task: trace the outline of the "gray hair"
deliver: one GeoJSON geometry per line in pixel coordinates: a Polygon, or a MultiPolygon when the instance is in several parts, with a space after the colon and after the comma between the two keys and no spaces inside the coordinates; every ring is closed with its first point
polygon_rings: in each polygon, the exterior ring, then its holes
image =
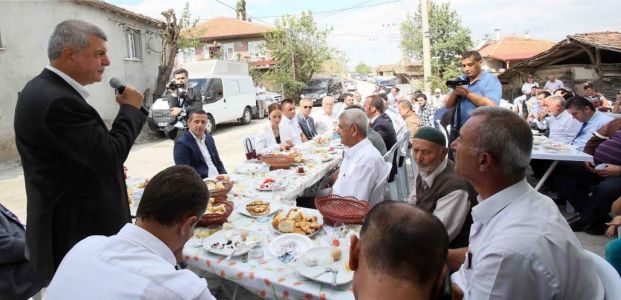
{"type": "Polygon", "coordinates": [[[368,125],[368,119],[365,112],[360,109],[347,109],[341,113],[338,120],[343,120],[346,126],[356,125],[360,130],[363,136],[367,137],[368,125]]]}
{"type": "Polygon", "coordinates": [[[327,102],[331,102],[334,103],[334,98],[330,96],[325,96],[324,98],[323,96],[322,103],[323,104],[327,102]]]}
{"type": "Polygon", "coordinates": [[[51,61],[60,57],[61,53],[64,48],[72,47],[81,50],[89,46],[89,37],[93,35],[107,42],[107,36],[100,28],[93,24],[80,20],[70,19],[58,23],[49,39],[48,48],[48,57],[51,61]]]}
{"type": "Polygon", "coordinates": [[[566,102],[564,97],[557,95],[553,95],[548,97],[544,99],[546,100],[555,101],[557,103],[562,107],[564,107],[565,103],[566,102]]]}
{"type": "Polygon", "coordinates": [[[400,107],[404,108],[408,108],[409,110],[413,110],[413,108],[412,103],[408,100],[401,100],[398,102],[400,107]]]}
{"type": "Polygon", "coordinates": [[[530,162],[533,142],[533,138],[531,130],[526,121],[510,110],[505,108],[484,106],[476,109],[470,113],[471,117],[482,116],[483,118],[478,131],[478,138],[474,146],[479,151],[489,153],[495,160],[499,161],[500,165],[504,174],[510,176],[519,175],[523,178],[530,162]]]}

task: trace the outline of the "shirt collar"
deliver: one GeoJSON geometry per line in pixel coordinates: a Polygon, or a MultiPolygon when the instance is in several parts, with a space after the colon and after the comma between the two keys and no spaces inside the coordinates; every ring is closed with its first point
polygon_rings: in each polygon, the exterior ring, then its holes
{"type": "Polygon", "coordinates": [[[379,114],[369,120],[372,125],[375,121],[381,114],[379,114]]]}
{"type": "Polygon", "coordinates": [[[192,131],[188,130],[194,138],[196,141],[203,142],[205,138],[204,134],[202,138],[200,138],[200,139],[195,136],[192,131]]]}
{"type": "Polygon", "coordinates": [[[130,223],[128,223],[120,230],[117,236],[133,241],[133,242],[142,246],[148,250],[163,258],[172,265],[176,265],[176,259],[173,253],[169,247],[162,241],[149,232],[140,227],[130,223]]]}
{"type": "Polygon", "coordinates": [[[586,123],[593,123],[591,122],[595,120],[599,117],[598,113],[599,115],[599,111],[596,109],[594,112],[594,114],[592,116],[586,123]]]}
{"type": "Polygon", "coordinates": [[[357,156],[359,152],[360,152],[364,149],[367,144],[370,144],[370,141],[367,139],[369,138],[365,138],[353,146],[344,150],[344,157],[348,158],[352,158],[357,156]]]}
{"type": "Polygon", "coordinates": [[[478,223],[486,224],[498,213],[514,201],[519,200],[530,188],[525,178],[513,185],[512,185],[484,200],[481,199],[480,196],[477,197],[479,204],[472,208],[472,216],[474,221],[478,223]]]}
{"type": "Polygon", "coordinates": [[[420,173],[421,177],[426,183],[428,187],[432,186],[438,174],[442,172],[446,167],[448,162],[448,158],[446,156],[443,161],[439,164],[437,168],[429,174],[427,175],[420,173]]]}
{"type": "Polygon", "coordinates": [[[562,112],[556,116],[554,118],[558,120],[559,119],[561,119],[565,117],[569,114],[567,110],[563,110],[563,112],[562,112]]]}
{"type": "Polygon", "coordinates": [[[63,72],[58,69],[49,65],[45,67],[59,76],[75,89],[85,100],[90,96],[90,92],[81,84],[63,72]]]}

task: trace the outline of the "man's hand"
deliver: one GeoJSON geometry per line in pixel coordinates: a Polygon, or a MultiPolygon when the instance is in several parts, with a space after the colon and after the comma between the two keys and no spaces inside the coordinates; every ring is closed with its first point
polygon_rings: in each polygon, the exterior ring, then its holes
{"type": "Polygon", "coordinates": [[[608,163],[604,169],[600,171],[596,171],[596,174],[601,177],[617,176],[621,176],[621,166],[609,164],[608,163]]]}
{"type": "Polygon", "coordinates": [[[171,114],[173,117],[177,117],[181,112],[183,110],[179,107],[174,107],[170,109],[171,114]]]}
{"type": "Polygon", "coordinates": [[[454,90],[457,95],[465,97],[471,92],[468,89],[463,86],[457,86],[454,90]]]}
{"type": "Polygon", "coordinates": [[[607,228],[606,236],[611,237],[615,236],[617,233],[618,227],[621,226],[621,216],[617,216],[610,222],[605,224],[609,226],[608,230],[607,228]]]}
{"type": "Polygon", "coordinates": [[[122,94],[116,96],[116,100],[120,105],[124,104],[128,104],[140,109],[141,106],[143,101],[143,95],[132,86],[130,85],[126,85],[124,90],[122,94]]]}
{"type": "Polygon", "coordinates": [[[595,164],[592,162],[585,162],[584,165],[585,169],[590,172],[593,173],[597,172],[594,169],[595,164]]]}

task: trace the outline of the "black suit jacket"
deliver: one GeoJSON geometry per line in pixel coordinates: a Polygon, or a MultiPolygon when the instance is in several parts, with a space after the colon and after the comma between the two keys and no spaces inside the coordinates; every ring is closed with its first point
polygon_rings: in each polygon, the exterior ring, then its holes
{"type": "Polygon", "coordinates": [[[44,280],[31,266],[25,256],[25,229],[21,222],[10,211],[0,204],[0,299],[27,299],[38,292],[45,284],[44,280]]]}
{"type": "MultiPolygon", "coordinates": [[[[85,101],[77,91],[54,72],[44,68],[41,74],[28,82],[18,97],[15,113],[14,126],[17,145],[24,171],[27,199],[27,211],[26,254],[35,268],[47,279],[51,279],[63,257],[77,242],[90,235],[114,235],[127,223],[131,221],[126,188],[123,173],[123,164],[147,117],[144,112],[130,105],[121,105],[110,131],[106,126],[95,109],[85,101]]],[[[110,99],[99,99],[91,101],[114,101],[111,93],[110,99]]]]}
{"type": "MultiPolygon", "coordinates": [[[[195,139],[191,132],[187,131],[180,137],[176,141],[174,147],[174,160],[176,165],[187,165],[193,167],[202,178],[208,177],[208,167],[204,157],[201,152],[195,139]]],[[[226,174],[226,171],[220,159],[213,137],[205,132],[205,143],[212,160],[219,174],[226,174]]]]}
{"type": "Polygon", "coordinates": [[[172,94],[169,95],[167,100],[170,108],[177,107],[181,107],[189,110],[193,110],[202,109],[202,104],[201,97],[200,93],[196,91],[193,88],[189,88],[186,93],[184,102],[182,107],[181,102],[179,96],[175,96],[172,94]]]}
{"type": "Polygon", "coordinates": [[[392,146],[396,143],[397,137],[391,120],[389,116],[385,113],[381,113],[377,118],[371,125],[372,129],[381,135],[385,143],[387,150],[390,150],[392,146]]]}

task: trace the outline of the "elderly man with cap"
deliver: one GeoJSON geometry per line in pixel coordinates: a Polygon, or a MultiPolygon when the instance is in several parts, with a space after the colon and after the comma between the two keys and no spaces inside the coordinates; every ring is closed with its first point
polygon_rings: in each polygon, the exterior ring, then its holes
{"type": "Polygon", "coordinates": [[[419,171],[416,181],[415,191],[410,198],[410,203],[435,215],[444,225],[448,234],[451,248],[467,247],[470,227],[472,220],[469,213],[472,201],[475,201],[476,193],[468,191],[473,191],[465,180],[454,172],[454,163],[447,158],[448,150],[445,135],[438,129],[431,127],[420,127],[412,139],[412,153],[419,171]]]}

